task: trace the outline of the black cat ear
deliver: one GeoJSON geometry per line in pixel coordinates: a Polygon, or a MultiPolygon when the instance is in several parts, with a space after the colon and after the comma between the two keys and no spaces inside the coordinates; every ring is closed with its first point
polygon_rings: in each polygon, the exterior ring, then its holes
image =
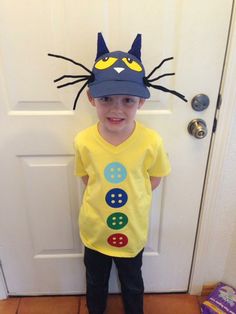
{"type": "Polygon", "coordinates": [[[128,52],[128,53],[133,55],[141,61],[141,34],[137,34],[137,35],[133,43],[131,48],[128,52]]]}
{"type": "Polygon", "coordinates": [[[109,51],[107,47],[104,39],[101,32],[98,33],[97,42],[97,51],[96,60],[103,55],[107,53],[109,53],[109,51]]]}

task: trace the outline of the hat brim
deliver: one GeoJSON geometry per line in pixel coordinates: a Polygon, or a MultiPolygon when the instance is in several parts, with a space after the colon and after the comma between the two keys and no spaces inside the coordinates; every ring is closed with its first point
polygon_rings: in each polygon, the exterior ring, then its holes
{"type": "Polygon", "coordinates": [[[150,93],[147,87],[143,85],[136,83],[128,81],[104,81],[100,83],[90,84],[89,87],[90,92],[92,96],[92,97],[97,98],[105,96],[118,95],[127,95],[134,96],[146,99],[150,97],[150,93]]]}

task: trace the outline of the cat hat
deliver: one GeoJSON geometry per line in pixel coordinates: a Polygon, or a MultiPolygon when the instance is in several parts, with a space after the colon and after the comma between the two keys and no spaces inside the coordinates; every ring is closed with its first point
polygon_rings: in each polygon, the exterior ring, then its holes
{"type": "Polygon", "coordinates": [[[85,82],[78,92],[74,102],[73,110],[75,110],[78,99],[84,88],[88,85],[91,95],[95,98],[114,95],[126,95],[135,96],[146,99],[150,97],[149,87],[152,87],[156,89],[171,93],[185,101],[187,101],[183,95],[175,91],[171,90],[159,85],[152,84],[152,82],[156,81],[166,76],[174,75],[176,73],[167,73],[157,77],[151,78],[155,71],[162,66],[163,63],[174,58],[165,58],[158,66],[154,68],[148,76],[145,76],[145,70],[141,60],[141,34],[137,35],[129,51],[127,52],[117,51],[113,52],[109,52],[103,37],[101,33],[98,33],[97,46],[97,53],[94,65],[92,71],[91,71],[83,65],[74,61],[74,60],[62,56],[51,54],[47,54],[50,56],[64,59],[81,67],[90,74],[86,75],[64,75],[53,81],[57,82],[63,79],[73,78],[74,80],[56,87],[59,88],[85,81],[85,82]]]}
{"type": "Polygon", "coordinates": [[[117,95],[130,95],[140,97],[145,99],[150,97],[150,93],[143,80],[145,76],[145,71],[141,61],[141,35],[138,34],[131,48],[128,53],[120,51],[109,52],[101,33],[98,34],[97,49],[97,54],[94,66],[92,71],[95,76],[95,80],[88,85],[91,95],[95,98],[104,96],[117,95]]]}

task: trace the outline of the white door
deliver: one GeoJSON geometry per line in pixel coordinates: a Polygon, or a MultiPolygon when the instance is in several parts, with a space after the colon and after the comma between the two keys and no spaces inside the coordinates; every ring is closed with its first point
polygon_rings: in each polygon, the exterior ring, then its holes
{"type": "MultiPolygon", "coordinates": [[[[72,111],[73,101],[79,87],[75,85],[58,91],[51,81],[64,74],[81,74],[80,68],[62,60],[47,57],[48,52],[65,55],[91,68],[95,57],[97,32],[102,31],[110,50],[128,50],[137,33],[143,33],[142,59],[148,74],[163,58],[174,56],[174,60],[164,64],[158,73],[177,72],[175,77],[162,79],[161,84],[184,94],[190,100],[186,104],[174,96],[151,90],[152,97],[138,115],[138,120],[159,131],[164,139],[173,169],[171,174],[154,195],[151,217],[149,241],[145,251],[143,270],[147,292],[187,291],[200,204],[214,117],[226,46],[232,4],[231,0],[198,0],[101,1],[69,0],[27,1],[1,0],[0,5],[0,114],[1,118],[0,147],[1,169],[0,258],[9,294],[84,293],[85,289],[83,258],[83,248],[79,239],[76,220],[84,186],[73,175],[73,139],[76,133],[96,122],[95,112],[88,102],[84,93],[78,103],[76,112],[72,111]],[[194,117],[206,120],[209,133],[204,139],[198,140],[188,134],[187,125],[194,117]],[[210,101],[209,107],[200,113],[191,108],[191,98],[200,93],[208,94],[210,101]]],[[[118,291],[114,271],[111,280],[111,291],[118,291]]]]}

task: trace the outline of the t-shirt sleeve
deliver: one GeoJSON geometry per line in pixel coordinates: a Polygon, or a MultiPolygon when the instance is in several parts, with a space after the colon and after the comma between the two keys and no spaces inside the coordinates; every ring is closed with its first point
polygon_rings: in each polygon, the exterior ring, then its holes
{"type": "Polygon", "coordinates": [[[153,163],[153,164],[149,170],[149,175],[155,177],[161,177],[166,176],[170,173],[171,169],[171,167],[167,153],[166,153],[162,139],[158,139],[158,142],[156,150],[156,157],[153,163]]]}
{"type": "Polygon", "coordinates": [[[75,151],[75,159],[74,170],[74,174],[77,176],[86,176],[87,174],[85,170],[84,165],[82,161],[79,148],[77,143],[75,139],[74,145],[75,151]]]}

